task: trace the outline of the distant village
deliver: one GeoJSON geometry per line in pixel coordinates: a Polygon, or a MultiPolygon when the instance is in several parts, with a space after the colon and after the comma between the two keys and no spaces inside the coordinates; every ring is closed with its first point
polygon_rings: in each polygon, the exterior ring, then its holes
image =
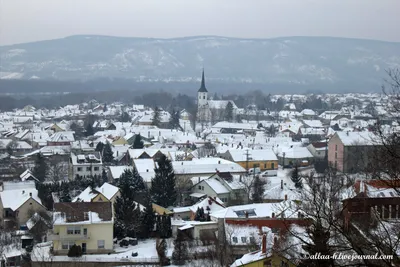
{"type": "Polygon", "coordinates": [[[399,158],[390,162],[383,150],[393,148],[384,138],[400,131],[400,112],[392,112],[391,96],[383,94],[268,95],[268,102],[280,107],[272,109],[251,103],[240,109],[233,100],[216,99],[206,86],[204,71],[194,111],[182,109],[119,103],[100,103],[95,100],[51,109],[43,109],[32,106],[0,112],[0,266],[62,266],[97,264],[108,266],[288,266],[317,266],[306,263],[309,256],[322,251],[332,255],[336,252],[365,254],[391,255],[393,259],[373,260],[367,265],[365,260],[354,261],[355,266],[398,266],[400,252],[399,237],[400,207],[399,158]]]}

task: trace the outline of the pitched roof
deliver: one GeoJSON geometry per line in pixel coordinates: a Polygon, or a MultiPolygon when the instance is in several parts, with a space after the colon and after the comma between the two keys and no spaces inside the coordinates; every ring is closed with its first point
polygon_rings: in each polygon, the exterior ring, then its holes
{"type": "Polygon", "coordinates": [[[91,222],[112,221],[112,215],[111,202],[61,202],[59,203],[54,203],[55,216],[58,216],[56,223],[60,224],[69,223],[89,221],[91,222]],[[85,218],[85,214],[90,212],[92,213],[90,218],[85,218]]]}

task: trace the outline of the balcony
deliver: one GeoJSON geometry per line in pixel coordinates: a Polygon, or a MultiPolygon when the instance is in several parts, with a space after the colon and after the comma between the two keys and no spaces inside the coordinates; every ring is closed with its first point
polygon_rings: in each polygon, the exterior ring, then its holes
{"type": "Polygon", "coordinates": [[[91,237],[87,234],[88,235],[78,234],[65,234],[61,235],[58,233],[49,232],[47,236],[48,241],[70,241],[85,240],[89,240],[90,238],[91,237]]]}

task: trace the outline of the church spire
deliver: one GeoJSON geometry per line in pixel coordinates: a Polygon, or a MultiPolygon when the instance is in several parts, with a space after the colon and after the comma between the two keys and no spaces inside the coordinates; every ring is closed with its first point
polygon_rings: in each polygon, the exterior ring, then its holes
{"type": "Polygon", "coordinates": [[[201,86],[199,90],[197,91],[200,92],[208,92],[205,86],[205,80],[204,73],[204,69],[203,67],[202,75],[201,86]]]}

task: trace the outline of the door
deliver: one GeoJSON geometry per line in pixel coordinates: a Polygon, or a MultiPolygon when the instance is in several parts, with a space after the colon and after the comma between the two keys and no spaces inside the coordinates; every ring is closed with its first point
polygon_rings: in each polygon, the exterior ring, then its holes
{"type": "Polygon", "coordinates": [[[86,252],[87,246],[86,248],[86,243],[82,243],[82,253],[85,254],[86,252]]]}

